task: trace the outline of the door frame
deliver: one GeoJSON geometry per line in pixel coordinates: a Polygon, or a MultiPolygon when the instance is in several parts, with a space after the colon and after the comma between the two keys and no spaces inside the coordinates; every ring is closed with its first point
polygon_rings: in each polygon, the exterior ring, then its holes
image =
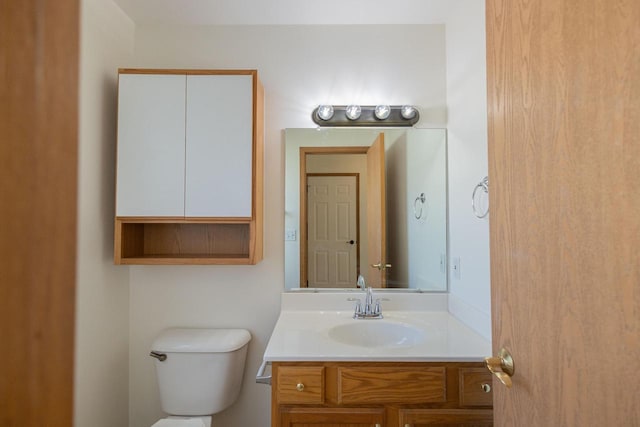
{"type": "Polygon", "coordinates": [[[78,0],[50,1],[25,0],[3,4],[0,24],[12,38],[0,38],[0,62],[4,63],[0,123],[3,134],[0,155],[3,164],[0,185],[3,203],[0,215],[2,234],[0,241],[0,269],[3,273],[0,288],[0,340],[3,344],[6,367],[2,371],[0,412],[3,424],[31,427],[44,425],[71,426],[73,422],[77,208],[80,5],[78,0]]]}

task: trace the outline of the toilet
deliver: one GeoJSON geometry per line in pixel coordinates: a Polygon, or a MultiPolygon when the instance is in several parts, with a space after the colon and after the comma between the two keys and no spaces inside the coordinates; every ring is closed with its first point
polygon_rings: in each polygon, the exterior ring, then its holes
{"type": "Polygon", "coordinates": [[[211,415],[221,412],[235,402],[241,389],[248,342],[252,339],[250,333],[243,329],[217,329],[171,328],[162,332],[153,343],[150,355],[154,358],[162,408],[169,416],[154,423],[151,427],[212,427],[211,415]]]}

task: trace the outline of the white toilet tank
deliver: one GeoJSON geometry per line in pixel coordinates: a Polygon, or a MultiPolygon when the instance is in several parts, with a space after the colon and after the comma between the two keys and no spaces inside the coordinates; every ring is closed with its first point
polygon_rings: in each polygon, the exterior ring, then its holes
{"type": "Polygon", "coordinates": [[[156,358],[155,363],[162,407],[163,411],[171,415],[198,416],[214,414],[223,410],[235,402],[241,389],[248,342],[252,339],[250,333],[243,329],[210,329],[172,328],[164,331],[157,337],[152,346],[152,355],[156,358]]]}

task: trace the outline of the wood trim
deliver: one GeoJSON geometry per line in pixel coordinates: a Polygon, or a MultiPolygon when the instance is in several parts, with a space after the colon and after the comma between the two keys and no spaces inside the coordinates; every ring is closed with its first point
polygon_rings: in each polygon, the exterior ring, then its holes
{"type": "Polygon", "coordinates": [[[254,82],[257,78],[257,70],[239,70],[235,69],[223,70],[214,70],[192,69],[148,69],[126,68],[118,68],[118,74],[162,74],[207,75],[250,75],[254,76],[254,82]]]}
{"type": "Polygon", "coordinates": [[[253,130],[254,128],[253,159],[254,163],[252,180],[253,184],[253,189],[252,212],[254,223],[254,227],[251,234],[252,239],[251,246],[251,263],[255,264],[263,259],[264,241],[264,137],[264,129],[265,125],[264,120],[264,88],[258,77],[256,72],[254,76],[254,117],[253,130]]]}
{"type": "Polygon", "coordinates": [[[299,147],[299,197],[300,205],[299,209],[300,241],[300,288],[308,288],[308,274],[307,255],[308,240],[307,217],[307,193],[306,188],[307,184],[306,175],[306,156],[313,154],[366,154],[369,148],[368,146],[350,146],[346,147],[299,147]]]}
{"type": "Polygon", "coordinates": [[[3,2],[0,14],[0,47],[1,79],[0,127],[2,131],[0,181],[1,207],[0,270],[3,274],[0,289],[0,340],[3,350],[3,366],[0,384],[0,425],[32,427],[44,425],[69,426],[73,425],[73,397],[77,200],[79,29],[79,1],[26,0],[17,2],[3,2]]]}

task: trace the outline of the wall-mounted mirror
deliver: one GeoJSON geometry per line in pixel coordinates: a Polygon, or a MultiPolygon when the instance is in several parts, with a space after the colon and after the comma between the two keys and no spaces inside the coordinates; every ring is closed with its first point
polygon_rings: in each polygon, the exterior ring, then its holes
{"type": "Polygon", "coordinates": [[[423,291],[447,291],[447,156],[446,133],[444,129],[412,129],[285,129],[285,286],[287,290],[302,288],[355,288],[358,274],[364,275],[368,285],[384,288],[419,289],[423,291]]]}

